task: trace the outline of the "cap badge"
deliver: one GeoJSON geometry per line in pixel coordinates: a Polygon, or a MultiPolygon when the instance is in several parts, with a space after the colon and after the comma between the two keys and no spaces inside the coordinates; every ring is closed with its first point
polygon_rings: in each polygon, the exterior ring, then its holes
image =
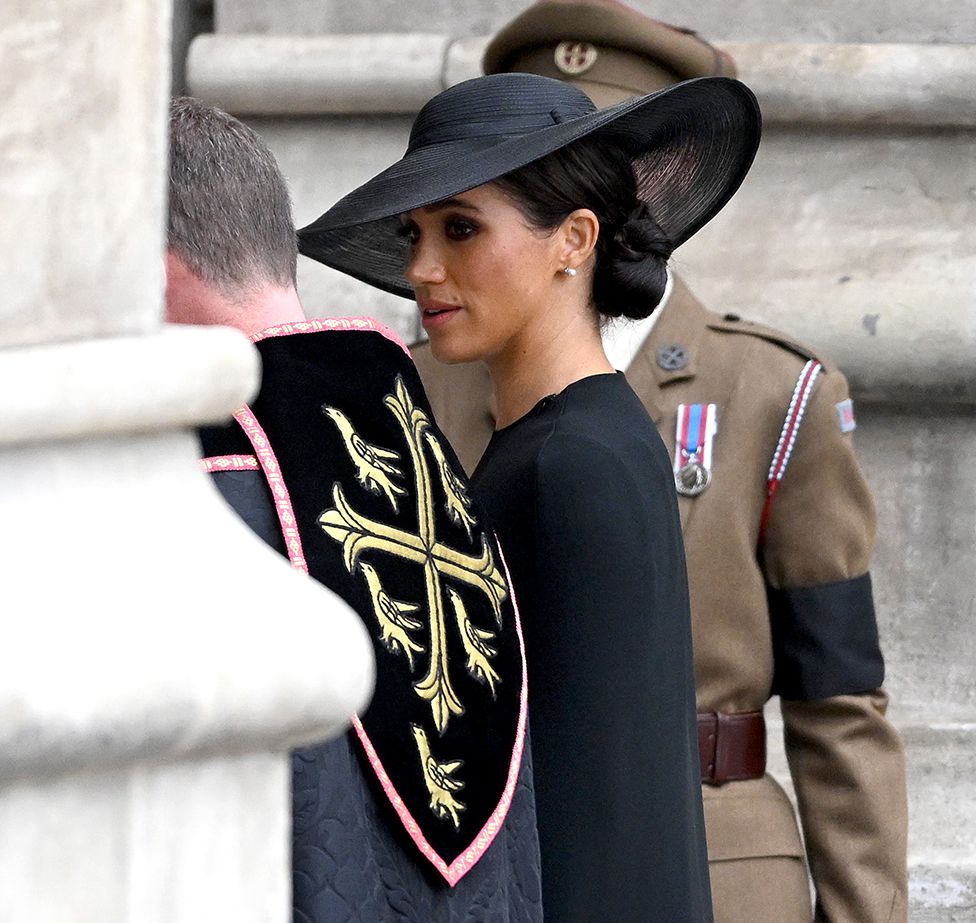
{"type": "Polygon", "coordinates": [[[563,41],[557,45],[554,55],[554,62],[559,71],[570,76],[579,76],[589,71],[597,61],[599,55],[596,47],[586,42],[572,41],[563,41]]]}
{"type": "Polygon", "coordinates": [[[711,483],[712,445],[717,429],[717,408],[715,404],[679,404],[677,411],[674,468],[676,490],[681,496],[695,497],[702,493],[711,483]]]}

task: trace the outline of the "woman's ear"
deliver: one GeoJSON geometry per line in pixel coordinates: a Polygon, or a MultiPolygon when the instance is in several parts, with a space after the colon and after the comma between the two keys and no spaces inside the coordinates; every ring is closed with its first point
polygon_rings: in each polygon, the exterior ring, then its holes
{"type": "Polygon", "coordinates": [[[560,227],[562,266],[577,270],[587,262],[595,249],[600,227],[598,219],[592,209],[576,209],[566,217],[560,227]]]}

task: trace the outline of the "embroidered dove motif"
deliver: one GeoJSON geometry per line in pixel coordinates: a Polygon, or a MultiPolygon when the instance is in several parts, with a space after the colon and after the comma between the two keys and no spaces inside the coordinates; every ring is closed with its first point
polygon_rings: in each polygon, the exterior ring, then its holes
{"type": "Polygon", "coordinates": [[[356,468],[357,479],[361,485],[374,494],[385,493],[395,512],[398,507],[397,497],[405,495],[407,491],[391,481],[391,476],[399,478],[403,476],[402,470],[393,463],[400,461],[400,455],[396,452],[367,443],[354,429],[352,424],[342,411],[334,407],[324,406],[323,411],[334,422],[342,437],[348,454],[356,468]]]}
{"type": "Polygon", "coordinates": [[[381,630],[381,642],[393,653],[397,647],[406,655],[411,671],[414,665],[414,654],[423,652],[424,648],[410,637],[410,632],[421,629],[424,625],[420,620],[410,617],[412,613],[417,612],[420,606],[392,599],[382,587],[379,576],[374,568],[362,560],[358,566],[365,578],[369,591],[375,615],[381,630]]]}
{"type": "Polygon", "coordinates": [[[468,495],[466,487],[449,464],[438,440],[432,433],[426,432],[426,440],[434,455],[437,469],[445,496],[445,508],[451,521],[464,528],[470,541],[472,534],[472,527],[477,523],[470,513],[471,500],[468,495]]]}
{"type": "Polygon", "coordinates": [[[439,762],[432,756],[426,732],[415,724],[411,726],[419,754],[425,782],[430,796],[430,807],[435,816],[452,821],[456,830],[460,825],[459,814],[466,809],[465,805],[454,797],[454,793],[464,788],[465,784],[454,777],[454,773],[463,765],[463,760],[439,762]]]}

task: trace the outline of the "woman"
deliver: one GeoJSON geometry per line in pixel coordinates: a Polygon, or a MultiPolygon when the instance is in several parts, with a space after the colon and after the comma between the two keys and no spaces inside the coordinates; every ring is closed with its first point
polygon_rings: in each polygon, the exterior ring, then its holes
{"type": "Polygon", "coordinates": [[[530,75],[504,74],[467,82],[438,95],[420,112],[404,159],[345,198],[300,234],[302,252],[386,290],[416,298],[435,358],[446,362],[485,361],[496,388],[498,428],[472,480],[506,551],[525,626],[545,912],[550,921],[660,921],[692,923],[711,919],[701,810],[687,590],[671,467],[666,450],[638,399],[606,359],[598,330],[605,317],[647,317],[663,293],[669,253],[713,216],[739,186],[759,143],[759,114],[752,94],[736,81],[709,77],[600,111],[568,84],[530,75]]]}

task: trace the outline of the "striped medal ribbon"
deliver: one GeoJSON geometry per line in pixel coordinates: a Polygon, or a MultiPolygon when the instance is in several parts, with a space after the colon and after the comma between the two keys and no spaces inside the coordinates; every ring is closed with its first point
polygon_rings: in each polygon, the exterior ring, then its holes
{"type": "Polygon", "coordinates": [[[717,408],[715,404],[679,404],[677,411],[676,442],[674,461],[675,482],[677,493],[691,498],[699,495],[711,484],[712,448],[714,437],[717,432],[717,408]]]}

